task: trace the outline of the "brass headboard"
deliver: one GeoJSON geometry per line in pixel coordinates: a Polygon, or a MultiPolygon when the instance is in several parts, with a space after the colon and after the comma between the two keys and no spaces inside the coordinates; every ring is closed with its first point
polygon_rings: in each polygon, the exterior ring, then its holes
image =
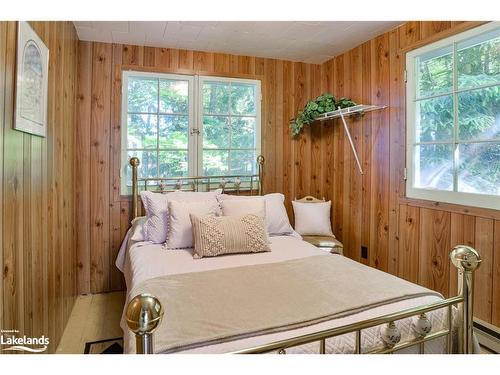
{"type": "Polygon", "coordinates": [[[136,157],[132,157],[129,162],[132,169],[132,208],[133,218],[138,217],[139,203],[138,197],[139,193],[139,185],[143,183],[143,189],[154,188],[160,193],[165,193],[173,191],[200,191],[200,189],[206,189],[203,191],[209,191],[215,189],[222,188],[224,192],[231,192],[238,195],[242,192],[249,192],[250,196],[257,190],[258,195],[262,195],[263,166],[265,160],[263,156],[259,155],[256,160],[258,170],[258,174],[248,175],[205,176],[183,177],[151,178],[138,178],[138,168],[140,164],[140,160],[136,157]]]}

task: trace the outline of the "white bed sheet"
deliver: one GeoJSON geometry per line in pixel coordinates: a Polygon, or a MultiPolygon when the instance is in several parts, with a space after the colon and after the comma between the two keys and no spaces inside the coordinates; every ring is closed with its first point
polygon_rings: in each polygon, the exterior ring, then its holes
{"type": "MultiPolygon", "coordinates": [[[[117,265],[124,273],[128,291],[148,279],[160,276],[203,271],[225,268],[276,262],[322,254],[324,251],[296,238],[288,236],[271,237],[271,252],[252,254],[239,254],[209,258],[193,259],[191,249],[183,250],[167,250],[161,245],[142,242],[134,243],[122,246],[117,261],[117,265]]],[[[426,296],[398,302],[370,309],[347,317],[335,319],[299,329],[247,338],[188,350],[183,353],[222,353],[234,351],[317,331],[336,327],[409,308],[431,303],[440,299],[435,296],[426,296]]],[[[352,353],[354,349],[354,335],[345,335],[327,340],[326,347],[327,353],[352,353]]],[[[364,352],[382,346],[379,333],[380,326],[362,331],[362,346],[364,352]]],[[[125,353],[135,353],[133,334],[128,329],[122,316],[121,326],[124,332],[124,345],[125,353]]],[[[446,341],[443,337],[426,343],[425,348],[426,353],[445,353],[446,341]]],[[[446,314],[444,309],[428,314],[435,330],[446,326],[446,314]]],[[[414,337],[412,330],[412,317],[397,322],[403,338],[414,337]]],[[[312,343],[287,350],[288,353],[318,353],[319,343],[312,343]]],[[[400,352],[409,353],[416,353],[418,348],[409,348],[400,352]]],[[[169,307],[165,307],[167,316],[169,307]]],[[[127,295],[127,302],[132,296],[127,295]]]]}

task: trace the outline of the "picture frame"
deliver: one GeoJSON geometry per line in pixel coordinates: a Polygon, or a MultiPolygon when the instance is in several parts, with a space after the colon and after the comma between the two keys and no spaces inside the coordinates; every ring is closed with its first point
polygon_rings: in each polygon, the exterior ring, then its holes
{"type": "Polygon", "coordinates": [[[35,135],[45,137],[47,131],[48,93],[49,55],[49,50],[45,44],[31,27],[28,22],[20,21],[18,23],[17,45],[16,74],[16,92],[14,129],[35,135]]]}

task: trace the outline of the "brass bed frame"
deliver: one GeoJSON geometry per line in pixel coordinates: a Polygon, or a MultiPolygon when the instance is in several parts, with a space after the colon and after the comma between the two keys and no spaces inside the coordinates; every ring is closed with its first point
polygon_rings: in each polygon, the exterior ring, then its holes
{"type": "MultiPolygon", "coordinates": [[[[416,345],[420,354],[425,353],[425,342],[447,336],[446,347],[448,353],[453,353],[453,306],[458,307],[458,353],[473,354],[473,313],[474,273],[482,261],[478,252],[470,246],[457,245],[450,252],[451,263],[458,269],[458,295],[450,298],[426,305],[420,306],[338,327],[324,330],[237,351],[233,353],[246,354],[271,353],[285,354],[288,348],[315,342],[319,343],[318,354],[326,354],[326,340],[337,336],[351,333],[355,334],[354,354],[380,354],[391,353],[416,345]],[[362,352],[362,331],[366,329],[383,325],[380,335],[385,347],[368,352],[362,352]],[[401,341],[401,334],[394,322],[411,317],[418,317],[413,327],[416,338],[401,341]],[[447,327],[432,333],[432,324],[425,313],[447,308],[447,327]]],[[[264,158],[260,155],[257,159],[258,174],[253,175],[168,178],[138,178],[139,158],[130,158],[132,170],[132,201],[134,218],[138,216],[139,203],[138,201],[139,189],[141,182],[144,189],[148,189],[148,184],[156,182],[157,191],[163,193],[177,190],[190,191],[209,190],[221,187],[224,191],[238,194],[245,191],[252,195],[255,191],[262,196],[262,183],[264,158]],[[248,184],[242,184],[245,179],[248,184]]],[[[149,294],[141,294],[134,297],[127,306],[126,319],[129,327],[136,337],[136,353],[141,354],[153,354],[153,333],[160,324],[163,316],[163,308],[157,298],[149,294]]]]}
{"type": "Polygon", "coordinates": [[[258,195],[262,195],[263,166],[265,159],[260,154],[257,158],[257,174],[243,175],[225,175],[185,177],[151,178],[138,178],[138,168],[140,164],[140,160],[136,157],[132,157],[129,162],[132,169],[132,210],[134,218],[138,216],[139,210],[139,187],[145,190],[156,187],[156,191],[160,193],[166,193],[174,191],[199,191],[202,189],[209,191],[213,189],[221,189],[225,192],[233,193],[239,195],[243,192],[247,192],[252,196],[256,191],[258,195]]]}

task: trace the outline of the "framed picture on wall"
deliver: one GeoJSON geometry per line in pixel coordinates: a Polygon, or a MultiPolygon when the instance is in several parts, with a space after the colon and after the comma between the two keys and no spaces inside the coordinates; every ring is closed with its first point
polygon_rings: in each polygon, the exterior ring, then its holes
{"type": "Polygon", "coordinates": [[[27,22],[18,21],[16,76],[16,90],[15,113],[14,129],[44,137],[46,136],[48,104],[48,74],[49,52],[47,47],[27,22]]]}

